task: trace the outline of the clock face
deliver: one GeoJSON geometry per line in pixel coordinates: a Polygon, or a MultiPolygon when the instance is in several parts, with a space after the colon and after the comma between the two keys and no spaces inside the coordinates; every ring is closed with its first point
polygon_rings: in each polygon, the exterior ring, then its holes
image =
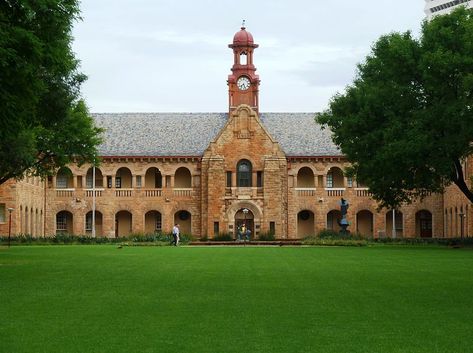
{"type": "Polygon", "coordinates": [[[245,76],[241,76],[237,81],[237,85],[240,90],[247,90],[250,86],[250,82],[249,78],[245,76]]]}

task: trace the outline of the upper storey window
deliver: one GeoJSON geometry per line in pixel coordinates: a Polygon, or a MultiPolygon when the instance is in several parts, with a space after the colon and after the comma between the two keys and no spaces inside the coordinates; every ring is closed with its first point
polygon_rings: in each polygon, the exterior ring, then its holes
{"type": "Polygon", "coordinates": [[[247,160],[242,160],[238,163],[237,168],[237,186],[240,187],[251,187],[252,185],[251,181],[252,167],[251,162],[247,160]]]}

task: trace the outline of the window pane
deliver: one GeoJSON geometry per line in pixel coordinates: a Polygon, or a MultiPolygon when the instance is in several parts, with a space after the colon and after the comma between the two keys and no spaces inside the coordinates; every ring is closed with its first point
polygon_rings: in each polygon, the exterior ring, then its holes
{"type": "Polygon", "coordinates": [[[4,223],[5,221],[6,223],[6,213],[5,204],[0,204],[0,222],[4,223]]]}
{"type": "Polygon", "coordinates": [[[231,187],[232,185],[232,173],[231,171],[227,171],[226,174],[226,187],[231,187]]]}
{"type": "Polygon", "coordinates": [[[86,231],[91,231],[92,229],[92,213],[88,213],[86,216],[86,227],[85,225],[86,231]]]}
{"type": "Polygon", "coordinates": [[[333,188],[333,177],[332,173],[328,173],[330,174],[327,174],[326,183],[327,183],[326,187],[329,188],[333,188]]]}
{"type": "Polygon", "coordinates": [[[252,182],[251,177],[251,163],[248,161],[244,160],[239,162],[237,169],[237,186],[240,187],[251,187],[252,182]]]}
{"type": "Polygon", "coordinates": [[[56,188],[67,188],[67,176],[65,175],[58,175],[56,179],[56,188]]]}
{"type": "Polygon", "coordinates": [[[67,217],[65,213],[59,213],[56,218],[56,227],[57,231],[66,231],[67,229],[67,217]]]}

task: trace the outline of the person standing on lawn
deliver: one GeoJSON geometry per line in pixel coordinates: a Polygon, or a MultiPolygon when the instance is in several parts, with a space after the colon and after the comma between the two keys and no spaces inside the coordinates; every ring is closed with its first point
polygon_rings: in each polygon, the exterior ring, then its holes
{"type": "Polygon", "coordinates": [[[172,232],[173,238],[173,242],[172,240],[171,245],[178,246],[180,239],[180,231],[179,224],[176,223],[173,228],[172,232]]]}

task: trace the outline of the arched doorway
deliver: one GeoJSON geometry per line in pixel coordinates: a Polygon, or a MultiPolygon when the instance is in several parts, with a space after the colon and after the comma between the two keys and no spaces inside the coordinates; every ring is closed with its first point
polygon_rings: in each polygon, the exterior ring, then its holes
{"type": "Polygon", "coordinates": [[[235,228],[234,235],[236,239],[238,236],[237,232],[242,225],[245,224],[247,229],[250,230],[250,239],[253,239],[255,237],[254,220],[254,215],[252,211],[247,208],[243,208],[238,210],[238,211],[235,215],[235,228]]]}
{"type": "Polygon", "coordinates": [[[331,211],[327,213],[327,228],[328,230],[332,230],[338,232],[341,230],[339,223],[342,219],[342,215],[340,210],[331,210],[331,211]]]}
{"type": "Polygon", "coordinates": [[[192,234],[192,217],[190,213],[188,211],[184,210],[179,210],[181,211],[176,212],[174,216],[174,224],[179,224],[180,226],[180,233],[189,235],[192,234]]]}
{"type": "MultiPolygon", "coordinates": [[[[402,237],[403,235],[403,213],[399,211],[396,211],[394,216],[395,220],[395,233],[396,237],[402,237]]],[[[385,232],[387,237],[393,237],[393,212],[392,210],[388,212],[387,211],[385,220],[386,226],[386,230],[385,232]]]]}
{"type": "Polygon", "coordinates": [[[132,233],[132,215],[130,212],[126,211],[119,211],[115,216],[115,235],[116,237],[120,237],[127,236],[132,233]]]}
{"type": "Polygon", "coordinates": [[[420,235],[420,237],[425,238],[431,238],[432,236],[432,213],[426,210],[422,210],[416,213],[416,235],[420,235]]]}
{"type": "MultiPolygon", "coordinates": [[[[97,236],[101,236],[103,235],[102,231],[103,217],[101,212],[97,211],[95,211],[95,235],[97,236]]],[[[85,227],[86,234],[90,235],[92,234],[92,230],[93,218],[92,211],[90,211],[86,214],[85,227]]]]}
{"type": "Polygon", "coordinates": [[[364,236],[367,236],[372,237],[373,235],[373,213],[367,210],[362,210],[357,213],[356,218],[357,228],[357,232],[364,236]]]}
{"type": "Polygon", "coordinates": [[[315,217],[313,212],[308,210],[303,210],[298,213],[297,220],[297,234],[298,238],[301,238],[312,235],[315,235],[315,217]]]}
{"type": "Polygon", "coordinates": [[[153,210],[154,211],[150,211],[145,214],[145,232],[146,234],[150,234],[161,233],[162,231],[162,217],[160,212],[153,210]]]}

